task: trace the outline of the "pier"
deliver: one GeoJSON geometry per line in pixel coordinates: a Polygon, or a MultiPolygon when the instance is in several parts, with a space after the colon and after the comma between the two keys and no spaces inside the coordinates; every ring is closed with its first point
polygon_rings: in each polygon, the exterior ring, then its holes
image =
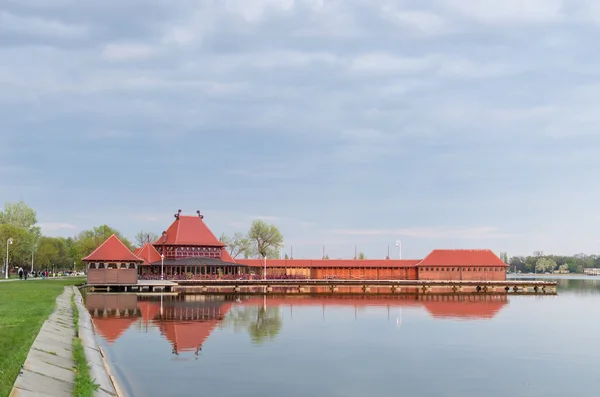
{"type": "Polygon", "coordinates": [[[265,279],[258,280],[139,280],[136,284],[128,285],[117,284],[95,285],[89,285],[90,291],[124,292],[221,293],[265,294],[288,293],[389,293],[393,294],[404,293],[412,294],[443,293],[453,294],[468,293],[503,293],[526,294],[556,294],[558,282],[554,281],[502,280],[497,281],[451,280],[359,280],[337,279],[265,279]]]}

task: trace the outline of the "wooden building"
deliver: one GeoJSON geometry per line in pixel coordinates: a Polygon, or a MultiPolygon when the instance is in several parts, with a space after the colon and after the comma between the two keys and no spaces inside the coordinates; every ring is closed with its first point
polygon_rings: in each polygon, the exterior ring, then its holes
{"type": "MultiPolygon", "coordinates": [[[[154,243],[149,242],[132,252],[114,235],[83,260],[88,264],[88,285],[136,284],[138,279],[158,279],[177,280],[221,278],[238,278],[253,273],[263,277],[265,263],[263,259],[232,259],[224,244],[217,239],[204,222],[199,210],[195,216],[184,216],[179,209],[173,222],[154,243]]],[[[351,280],[452,280],[501,281],[506,279],[507,265],[489,249],[435,249],[423,259],[400,260],[390,259],[267,259],[266,264],[266,278],[344,279],[351,280]]]]}
{"type": "Polygon", "coordinates": [[[88,256],[82,259],[87,266],[87,285],[132,285],[137,283],[137,278],[138,266],[144,261],[133,254],[129,249],[117,236],[113,234],[88,256]]]}
{"type": "MultiPolygon", "coordinates": [[[[391,280],[487,280],[492,281],[505,280],[507,265],[496,255],[490,250],[457,249],[459,250],[434,250],[422,260],[364,259],[322,259],[318,260],[304,259],[267,259],[266,270],[268,278],[290,278],[376,280],[380,279],[391,280]]],[[[264,271],[264,259],[238,259],[239,262],[249,266],[250,270],[262,275],[264,271]]]]}
{"type": "Polygon", "coordinates": [[[419,280],[464,280],[487,281],[499,281],[506,280],[507,265],[496,255],[490,249],[450,250],[446,250],[438,249],[433,251],[422,260],[417,266],[419,280]]]}
{"type": "Polygon", "coordinates": [[[220,242],[203,221],[204,216],[198,210],[196,216],[189,216],[181,215],[181,209],[175,215],[175,220],[155,243],[147,243],[135,252],[143,260],[143,264],[139,267],[139,274],[141,278],[159,279],[162,271],[165,279],[186,279],[202,277],[217,277],[238,275],[246,272],[247,266],[235,262],[228,253],[224,244],[220,242]]]}

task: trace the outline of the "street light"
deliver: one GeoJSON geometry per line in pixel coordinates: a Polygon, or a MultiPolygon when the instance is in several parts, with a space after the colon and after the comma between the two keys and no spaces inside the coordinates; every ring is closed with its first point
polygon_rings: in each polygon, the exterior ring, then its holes
{"type": "Polygon", "coordinates": [[[13,244],[13,240],[12,238],[8,238],[7,240],[6,257],[5,277],[7,280],[9,276],[8,265],[9,267],[9,261],[8,263],[9,257],[9,245],[13,244]]]}
{"type": "MultiPolygon", "coordinates": [[[[161,280],[164,280],[164,254],[161,254],[161,280]]],[[[161,309],[162,311],[162,307],[161,305],[161,309]]]]}

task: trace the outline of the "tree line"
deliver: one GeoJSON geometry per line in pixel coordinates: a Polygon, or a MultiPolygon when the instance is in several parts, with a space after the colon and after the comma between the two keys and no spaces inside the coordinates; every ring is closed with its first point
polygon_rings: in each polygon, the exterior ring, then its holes
{"type": "MultiPolygon", "coordinates": [[[[3,267],[6,260],[6,250],[8,245],[8,257],[10,268],[21,267],[27,270],[31,270],[32,264],[35,271],[42,271],[81,270],[85,268],[81,259],[87,256],[103,243],[107,238],[114,234],[131,250],[137,247],[141,247],[147,242],[155,242],[160,236],[154,232],[139,231],[134,237],[133,243],[117,230],[105,224],[85,230],[72,237],[52,237],[43,235],[40,228],[37,224],[37,212],[23,201],[5,203],[4,208],[0,213],[0,258],[3,267]],[[12,244],[6,244],[11,238],[12,244]]],[[[256,258],[255,257],[279,258],[280,250],[283,245],[283,236],[278,228],[261,220],[256,220],[251,225],[247,233],[236,233],[230,237],[223,234],[220,240],[225,244],[232,257],[256,258]]]]}
{"type": "Polygon", "coordinates": [[[506,253],[500,253],[501,259],[510,266],[509,271],[512,272],[516,271],[523,273],[541,273],[559,271],[563,273],[583,273],[583,269],[588,268],[600,268],[600,255],[591,255],[580,253],[572,256],[550,255],[544,255],[540,252],[534,254],[529,256],[514,256],[509,259],[506,253]]]}

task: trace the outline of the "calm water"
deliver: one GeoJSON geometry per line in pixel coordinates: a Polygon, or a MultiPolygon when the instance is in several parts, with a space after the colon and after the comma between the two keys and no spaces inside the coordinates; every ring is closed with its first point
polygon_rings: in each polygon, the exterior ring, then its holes
{"type": "Polygon", "coordinates": [[[432,396],[596,396],[600,394],[598,371],[600,363],[600,280],[589,278],[572,279],[560,278],[559,296],[513,296],[471,301],[418,300],[414,297],[363,298],[235,297],[191,295],[176,297],[151,298],[120,294],[87,294],[86,303],[96,322],[102,345],[124,390],[133,396],[276,396],[432,396]],[[120,309],[120,317],[102,317],[104,307],[120,309]]]}

